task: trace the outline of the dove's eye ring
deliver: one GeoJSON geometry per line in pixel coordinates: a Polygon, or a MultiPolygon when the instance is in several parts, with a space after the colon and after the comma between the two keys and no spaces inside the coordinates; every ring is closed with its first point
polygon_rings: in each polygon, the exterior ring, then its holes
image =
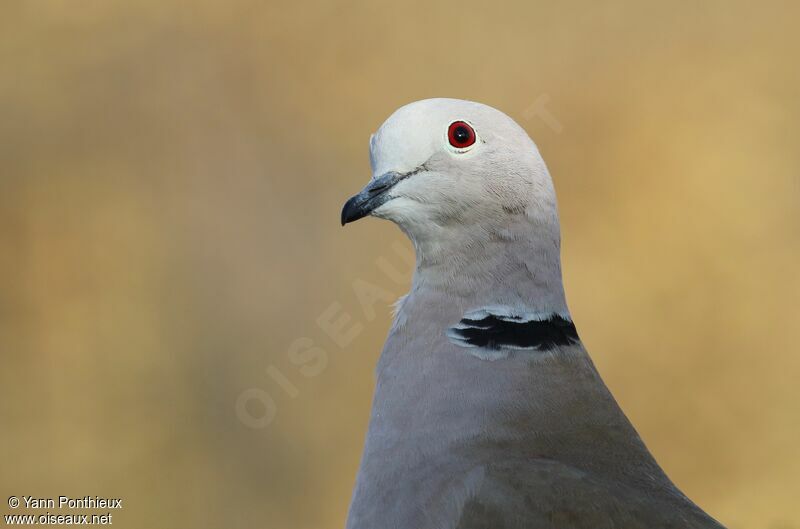
{"type": "Polygon", "coordinates": [[[471,147],[476,141],[476,134],[472,126],[464,121],[454,121],[449,126],[447,136],[449,142],[451,146],[457,149],[465,149],[471,147]]]}

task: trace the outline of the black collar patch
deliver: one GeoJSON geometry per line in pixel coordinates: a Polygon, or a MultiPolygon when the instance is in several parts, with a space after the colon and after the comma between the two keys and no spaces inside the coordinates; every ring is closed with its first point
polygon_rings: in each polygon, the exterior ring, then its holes
{"type": "Polygon", "coordinates": [[[493,314],[486,311],[476,311],[465,316],[457,325],[448,329],[447,335],[453,343],[466,347],[477,347],[494,350],[505,349],[531,349],[543,351],[564,345],[570,345],[578,342],[579,338],[573,322],[569,319],[554,313],[536,318],[493,314]]]}

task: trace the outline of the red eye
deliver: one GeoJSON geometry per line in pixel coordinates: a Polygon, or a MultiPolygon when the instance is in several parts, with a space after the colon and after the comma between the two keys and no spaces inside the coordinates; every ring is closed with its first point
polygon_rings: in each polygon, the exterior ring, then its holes
{"type": "Polygon", "coordinates": [[[463,121],[455,121],[449,125],[448,132],[448,138],[449,142],[452,146],[460,149],[468,147],[474,144],[476,140],[476,135],[474,130],[470,125],[463,121]]]}

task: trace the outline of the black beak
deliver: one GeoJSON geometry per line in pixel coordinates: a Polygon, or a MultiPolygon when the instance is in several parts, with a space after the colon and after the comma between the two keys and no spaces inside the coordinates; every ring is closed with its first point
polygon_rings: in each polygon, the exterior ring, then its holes
{"type": "Polygon", "coordinates": [[[374,210],[392,198],[388,193],[391,188],[409,175],[395,172],[390,172],[373,179],[363,190],[356,195],[352,197],[345,203],[341,213],[341,220],[342,226],[348,223],[362,218],[368,215],[374,210]]]}

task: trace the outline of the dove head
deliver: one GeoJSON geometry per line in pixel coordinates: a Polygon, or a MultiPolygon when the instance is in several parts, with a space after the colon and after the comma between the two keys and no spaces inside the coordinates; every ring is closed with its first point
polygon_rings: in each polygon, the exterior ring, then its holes
{"type": "Polygon", "coordinates": [[[365,188],[345,203],[342,213],[342,225],[369,215],[393,221],[409,236],[417,249],[418,259],[456,253],[457,248],[469,248],[472,252],[498,241],[512,242],[535,235],[558,247],[559,232],[555,195],[549,174],[536,146],[523,129],[502,112],[480,103],[451,99],[430,99],[407,104],[391,115],[370,139],[370,157],[373,176],[365,188]]]}

